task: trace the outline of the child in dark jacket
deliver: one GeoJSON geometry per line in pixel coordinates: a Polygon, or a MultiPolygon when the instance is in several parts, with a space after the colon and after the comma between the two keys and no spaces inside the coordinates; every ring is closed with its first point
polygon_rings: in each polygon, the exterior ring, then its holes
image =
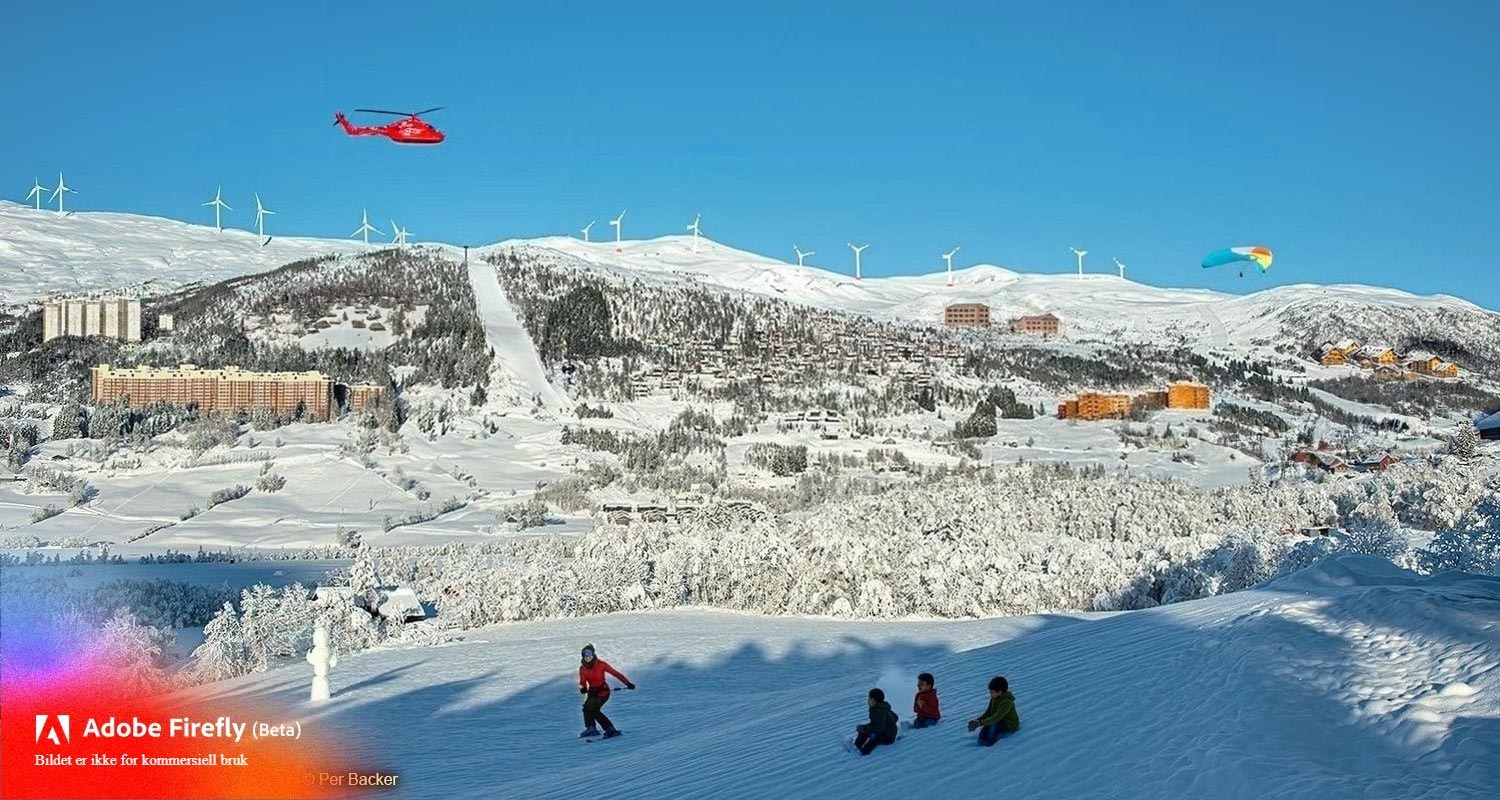
{"type": "Polygon", "coordinates": [[[1019,718],[1015,705],[1015,696],[1009,691],[1007,678],[996,676],[991,679],[988,686],[990,698],[984,714],[967,722],[969,731],[980,730],[978,738],[979,744],[983,746],[993,746],[1004,734],[1013,732],[1019,729],[1019,718]]]}
{"type": "Polygon", "coordinates": [[[923,728],[937,723],[941,717],[938,698],[934,685],[934,677],[929,673],[924,672],[919,675],[917,681],[917,692],[914,699],[914,712],[915,718],[911,728],[923,728]]]}
{"type": "Polygon", "coordinates": [[[898,730],[898,718],[885,698],[883,691],[877,687],[868,692],[867,703],[869,710],[869,723],[857,726],[857,735],[854,743],[861,755],[868,755],[877,745],[894,743],[898,730]]]}

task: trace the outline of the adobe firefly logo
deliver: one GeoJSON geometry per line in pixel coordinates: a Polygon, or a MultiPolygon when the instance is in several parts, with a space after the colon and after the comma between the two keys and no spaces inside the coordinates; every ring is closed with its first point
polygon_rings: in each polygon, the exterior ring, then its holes
{"type": "Polygon", "coordinates": [[[36,742],[40,742],[43,738],[47,738],[55,745],[59,746],[70,741],[70,715],[54,715],[38,714],[35,718],[36,742]]]}

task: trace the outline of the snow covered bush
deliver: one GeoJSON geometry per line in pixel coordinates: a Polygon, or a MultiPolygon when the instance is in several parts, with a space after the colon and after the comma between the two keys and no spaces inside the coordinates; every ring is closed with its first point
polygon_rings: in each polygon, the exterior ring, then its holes
{"type": "Polygon", "coordinates": [[[90,645],[96,659],[112,676],[111,692],[128,697],[156,694],[171,688],[175,684],[168,671],[177,657],[175,636],[170,628],[158,628],[143,624],[127,609],[121,608],[94,633],[90,645]]]}
{"type": "Polygon", "coordinates": [[[242,485],[215,490],[209,497],[207,501],[207,507],[212,508],[223,503],[242,498],[248,495],[251,491],[250,487],[242,485]]]}
{"type": "Polygon", "coordinates": [[[30,524],[36,524],[59,515],[63,513],[64,509],[52,504],[50,504],[34,510],[29,517],[30,524]]]}

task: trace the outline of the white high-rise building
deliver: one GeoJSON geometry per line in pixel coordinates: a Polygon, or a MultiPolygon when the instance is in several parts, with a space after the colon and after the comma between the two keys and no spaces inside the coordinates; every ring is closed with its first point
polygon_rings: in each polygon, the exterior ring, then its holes
{"type": "Polygon", "coordinates": [[[64,336],[88,337],[97,336],[130,342],[139,342],[141,338],[141,306],[138,298],[107,295],[100,297],[68,297],[47,299],[43,305],[43,342],[64,336]]]}

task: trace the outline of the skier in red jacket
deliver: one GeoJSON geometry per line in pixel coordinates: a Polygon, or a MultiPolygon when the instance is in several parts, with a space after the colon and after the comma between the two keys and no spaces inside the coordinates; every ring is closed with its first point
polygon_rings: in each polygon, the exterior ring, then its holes
{"type": "Polygon", "coordinates": [[[609,718],[602,713],[601,708],[608,699],[611,691],[606,679],[606,675],[613,675],[625,684],[625,689],[634,690],[635,686],[626,676],[601,659],[597,658],[594,646],[590,643],[583,646],[579,671],[579,689],[586,697],[583,704],[583,716],[586,727],[579,737],[589,737],[601,735],[595,723],[603,725],[603,738],[611,738],[620,734],[609,718]]]}

